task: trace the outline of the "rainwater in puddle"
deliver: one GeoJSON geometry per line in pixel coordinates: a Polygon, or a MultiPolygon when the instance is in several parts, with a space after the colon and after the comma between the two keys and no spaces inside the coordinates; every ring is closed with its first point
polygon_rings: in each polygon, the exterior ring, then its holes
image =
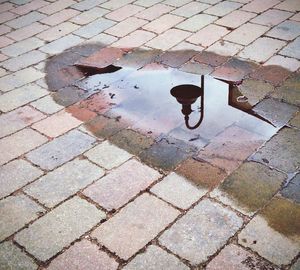
{"type": "Polygon", "coordinates": [[[107,114],[110,116],[119,117],[131,123],[131,128],[149,134],[168,136],[203,146],[211,139],[228,127],[234,124],[250,131],[258,134],[267,139],[274,135],[278,129],[268,121],[253,111],[245,96],[241,94],[235,85],[218,80],[211,77],[192,74],[153,64],[138,70],[126,67],[122,68],[112,66],[102,69],[88,71],[91,75],[76,83],[78,87],[92,93],[99,92],[102,100],[106,100],[109,107],[107,114]]]}

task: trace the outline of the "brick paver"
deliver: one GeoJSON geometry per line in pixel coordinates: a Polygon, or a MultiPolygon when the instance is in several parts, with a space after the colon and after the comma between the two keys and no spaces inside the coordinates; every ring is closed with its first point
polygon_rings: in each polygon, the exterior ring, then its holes
{"type": "MultiPolygon", "coordinates": [[[[299,122],[300,12],[299,0],[29,0],[0,1],[0,203],[1,207],[0,230],[1,239],[10,238],[0,244],[0,269],[163,269],[299,269],[299,206],[299,122]],[[95,96],[85,85],[86,80],[76,81],[95,73],[101,73],[103,68],[111,64],[124,67],[144,68],[137,74],[162,70],[162,74],[178,69],[195,74],[209,74],[221,80],[234,81],[230,86],[229,104],[268,121],[258,126],[252,121],[253,116],[239,118],[229,127],[226,114],[208,127],[187,132],[183,126],[177,128],[171,119],[160,125],[170,132],[167,138],[143,131],[137,127],[152,128],[144,119],[132,124],[126,118],[114,114],[114,107],[123,109],[120,96],[104,86],[103,93],[109,93],[108,99],[100,98],[95,82],[95,96]],[[91,69],[80,71],[72,65],[79,60],[91,69]],[[106,46],[119,48],[100,50],[106,46]],[[105,213],[97,209],[104,209],[108,212],[105,220],[105,213]]],[[[214,81],[216,91],[222,91],[222,81],[205,80],[205,88],[214,81]]],[[[205,108],[211,104],[209,93],[205,90],[205,108]]],[[[138,84],[130,94],[139,94],[142,89],[138,84]]],[[[156,121],[163,121],[159,114],[155,112],[156,121]]],[[[103,75],[114,79],[114,72],[103,75]]],[[[204,121],[211,116],[205,112],[204,121]]]]}

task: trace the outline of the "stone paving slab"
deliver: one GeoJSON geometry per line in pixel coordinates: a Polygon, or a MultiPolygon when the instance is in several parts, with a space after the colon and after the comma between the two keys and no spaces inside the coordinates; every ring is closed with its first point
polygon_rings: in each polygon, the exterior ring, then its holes
{"type": "Polygon", "coordinates": [[[207,199],[205,199],[188,212],[187,214],[180,219],[169,229],[163,233],[159,240],[160,243],[176,254],[190,262],[191,264],[196,265],[206,261],[208,257],[215,253],[220,248],[225,245],[228,239],[233,236],[242,225],[244,221],[234,213],[218,204],[207,199]]]}
{"type": "Polygon", "coordinates": [[[103,219],[105,218],[105,214],[94,206],[86,201],[75,196],[75,197],[67,201],[35,222],[26,229],[20,232],[15,236],[15,240],[21,245],[25,247],[27,251],[33,255],[38,259],[42,261],[45,261],[49,259],[53,256],[89,230],[103,219]]]}
{"type": "Polygon", "coordinates": [[[180,212],[176,210],[164,202],[151,195],[145,193],[124,208],[115,216],[103,224],[92,233],[92,237],[97,238],[100,243],[123,259],[127,260],[154,238],[161,231],[178,216],[180,212]],[[128,242],[132,243],[128,247],[128,242]]]}

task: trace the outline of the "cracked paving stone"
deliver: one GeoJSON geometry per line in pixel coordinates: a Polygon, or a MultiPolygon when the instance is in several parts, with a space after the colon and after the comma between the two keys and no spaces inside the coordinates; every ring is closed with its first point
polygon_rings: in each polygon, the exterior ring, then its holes
{"type": "Polygon", "coordinates": [[[116,209],[122,206],[126,203],[141,191],[145,189],[155,181],[161,176],[158,172],[147,166],[133,159],[125,163],[116,169],[112,171],[107,175],[92,185],[85,189],[83,193],[99,204],[103,207],[108,210],[116,209]]]}
{"type": "Polygon", "coordinates": [[[284,174],[271,169],[261,164],[254,162],[247,162],[243,164],[235,171],[216,189],[211,194],[211,196],[230,206],[244,214],[249,215],[253,215],[256,211],[264,206],[277,192],[286,178],[284,174]]]}
{"type": "Polygon", "coordinates": [[[138,255],[128,264],[122,269],[127,270],[139,270],[143,269],[152,270],[188,270],[189,268],[177,258],[173,255],[168,253],[159,247],[158,247],[154,245],[150,245],[144,253],[138,255]]]}
{"type": "Polygon", "coordinates": [[[127,260],[142,248],[175,219],[180,213],[179,211],[173,208],[166,203],[149,194],[145,193],[129,204],[113,217],[103,224],[92,233],[92,237],[95,237],[103,245],[123,259],[127,260]]]}
{"type": "Polygon", "coordinates": [[[25,192],[50,208],[53,207],[70,196],[76,193],[76,192],[102,177],[104,175],[104,171],[97,166],[86,160],[75,159],[75,160],[65,164],[62,166],[42,177],[33,183],[28,186],[24,189],[25,192]]]}
{"type": "Polygon", "coordinates": [[[41,170],[33,166],[29,162],[19,159],[21,160],[15,160],[1,167],[0,168],[0,198],[4,197],[32,181],[36,179],[44,173],[41,170]]]}
{"type": "Polygon", "coordinates": [[[105,213],[99,210],[93,205],[78,197],[73,197],[73,198],[65,202],[36,221],[26,229],[18,233],[15,237],[15,241],[19,243],[20,245],[25,247],[28,252],[41,261],[45,261],[49,259],[82,235],[88,231],[98,223],[105,218],[105,213]]]}
{"type": "Polygon", "coordinates": [[[199,264],[206,261],[209,257],[218,251],[227,241],[231,237],[235,234],[242,225],[243,220],[234,213],[218,204],[207,199],[204,199],[184,216],[180,219],[169,229],[163,233],[159,240],[160,243],[176,254],[185,259],[186,259],[193,265],[199,264]]]}
{"type": "Polygon", "coordinates": [[[293,178],[291,180],[285,188],[281,191],[281,195],[286,198],[290,199],[298,203],[300,203],[300,174],[298,174],[293,178]]]}
{"type": "Polygon", "coordinates": [[[4,199],[0,201],[0,214],[1,218],[0,223],[0,242],[6,238],[14,233],[23,227],[28,223],[33,220],[37,218],[39,213],[45,210],[36,203],[23,195],[16,196],[11,196],[4,199]]]}
{"type": "Polygon", "coordinates": [[[171,173],[160,182],[153,186],[150,191],[159,197],[172,204],[182,209],[186,209],[188,208],[203,196],[204,196],[207,190],[198,188],[183,177],[175,173],[171,173]]]}
{"type": "Polygon", "coordinates": [[[270,121],[270,122],[278,127],[281,127],[285,125],[292,117],[298,110],[299,109],[295,106],[290,105],[271,98],[270,98],[262,100],[259,104],[258,104],[254,107],[253,111],[255,112],[259,115],[270,121]]]}
{"type": "Polygon", "coordinates": [[[102,143],[93,148],[87,152],[85,154],[86,157],[93,162],[108,170],[112,169],[112,168],[120,166],[121,164],[125,162],[132,157],[132,155],[107,141],[106,141],[102,143]]]}
{"type": "Polygon", "coordinates": [[[291,262],[299,252],[300,248],[300,208],[299,204],[295,204],[283,198],[275,197],[267,207],[258,215],[254,217],[241,232],[238,237],[239,244],[250,248],[256,252],[261,256],[279,266],[290,264],[291,262]]]}
{"type": "Polygon", "coordinates": [[[34,262],[32,258],[29,257],[11,242],[5,242],[1,244],[0,245],[0,269],[3,270],[36,270],[38,267],[34,262]]]}
{"type": "Polygon", "coordinates": [[[233,244],[230,244],[223,249],[205,268],[207,270],[263,270],[261,269],[268,270],[279,270],[279,268],[273,266],[269,263],[261,258],[258,257],[238,246],[233,244]]]}
{"type": "Polygon", "coordinates": [[[26,156],[30,161],[44,169],[51,170],[60,165],[81,154],[87,150],[91,148],[96,141],[96,139],[88,135],[77,130],[73,130],[66,134],[53,140],[34,150],[27,154],[26,156]]]}
{"type": "Polygon", "coordinates": [[[298,170],[300,165],[300,131],[295,129],[285,128],[281,130],[265,144],[262,148],[257,151],[253,157],[253,160],[255,160],[270,166],[277,168],[286,172],[294,172],[298,170]]]}
{"type": "Polygon", "coordinates": [[[118,263],[114,259],[110,257],[104,252],[100,250],[98,246],[85,239],[84,239],[79,242],[77,242],[67,250],[52,261],[47,269],[52,270],[57,270],[84,269],[89,270],[87,269],[100,270],[116,270],[118,267],[118,263]]]}
{"type": "Polygon", "coordinates": [[[201,188],[207,189],[211,189],[217,186],[227,175],[226,173],[217,167],[211,165],[211,164],[193,159],[188,159],[182,163],[176,170],[176,173],[183,176],[187,179],[195,184],[201,188]]]}

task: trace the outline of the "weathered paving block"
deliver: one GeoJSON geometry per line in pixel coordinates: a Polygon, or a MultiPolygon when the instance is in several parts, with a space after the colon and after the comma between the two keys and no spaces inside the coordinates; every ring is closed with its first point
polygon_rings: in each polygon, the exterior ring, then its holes
{"type": "Polygon", "coordinates": [[[138,255],[128,264],[122,269],[127,270],[137,270],[141,269],[154,270],[188,270],[189,268],[177,258],[175,256],[168,253],[159,247],[152,245],[150,245],[144,253],[138,255]]]}
{"type": "Polygon", "coordinates": [[[96,141],[96,139],[88,135],[77,130],[73,130],[66,134],[53,140],[29,153],[26,156],[30,161],[44,169],[51,170],[60,165],[68,161],[87,150],[91,148],[96,141]]]}
{"type": "Polygon", "coordinates": [[[186,209],[188,208],[203,196],[204,196],[207,190],[198,188],[189,182],[183,177],[175,173],[171,173],[160,182],[151,188],[151,192],[155,194],[166,201],[182,209],[186,209]]]}
{"type": "Polygon", "coordinates": [[[17,18],[6,23],[9,26],[15,28],[20,28],[29,25],[46,17],[44,14],[34,11],[31,12],[23,16],[21,16],[17,18]]]}
{"type": "Polygon", "coordinates": [[[70,162],[49,173],[33,183],[28,186],[23,190],[30,195],[37,199],[48,207],[52,207],[59,203],[94,181],[98,179],[104,175],[104,171],[97,166],[91,163],[87,160],[76,159],[76,160],[70,162]]]}
{"type": "Polygon", "coordinates": [[[300,174],[298,173],[295,177],[291,179],[287,186],[281,191],[281,195],[298,203],[300,203],[300,174]]]}
{"type": "Polygon", "coordinates": [[[179,215],[179,211],[174,209],[170,206],[155,197],[148,194],[143,194],[134,201],[121,210],[118,214],[103,224],[92,233],[92,237],[96,237],[99,242],[123,259],[127,260],[129,258],[142,248],[179,215]]]}
{"type": "Polygon", "coordinates": [[[159,238],[160,243],[165,246],[173,252],[183,258],[187,259],[191,264],[195,265],[204,262],[220,248],[226,243],[228,239],[234,235],[238,229],[242,226],[243,220],[234,213],[218,204],[206,199],[202,201],[179,220],[159,238]]]}
{"type": "Polygon", "coordinates": [[[30,257],[29,257],[11,242],[5,242],[1,244],[0,245],[0,269],[3,270],[7,270],[9,269],[14,270],[36,270],[38,267],[30,257]]]}
{"type": "Polygon", "coordinates": [[[0,147],[1,151],[0,160],[0,165],[4,164],[9,161],[39,146],[47,141],[47,138],[34,131],[33,130],[28,128],[20,131],[8,137],[6,137],[0,140],[0,147]]]}
{"type": "Polygon", "coordinates": [[[10,112],[9,113],[0,115],[0,127],[1,125],[0,134],[0,138],[4,137],[13,133],[25,127],[30,125],[35,122],[40,120],[45,117],[45,115],[36,110],[35,110],[28,106],[26,106],[10,112]]]}
{"type": "Polygon", "coordinates": [[[250,248],[255,251],[260,255],[279,266],[289,264],[295,256],[299,253],[300,247],[300,208],[299,204],[294,204],[286,199],[275,197],[270,204],[245,227],[239,235],[239,243],[244,246],[250,248]]]}
{"type": "Polygon", "coordinates": [[[21,245],[25,247],[28,252],[41,261],[45,261],[49,259],[83,234],[89,230],[99,222],[105,218],[105,214],[93,205],[78,197],[74,197],[53,210],[16,235],[15,240],[21,245]]]}
{"type": "Polygon", "coordinates": [[[99,204],[103,207],[108,210],[116,209],[120,207],[126,203],[141,191],[145,189],[156,180],[160,177],[159,173],[151,168],[133,159],[127,162],[116,169],[112,171],[107,175],[92,185],[85,189],[83,193],[99,204]]]}
{"type": "Polygon", "coordinates": [[[206,267],[206,270],[221,270],[225,269],[238,270],[259,270],[263,269],[268,270],[279,270],[279,268],[275,268],[266,261],[260,258],[255,256],[251,253],[236,245],[230,244],[223,249],[206,267]]]}
{"type": "Polygon", "coordinates": [[[247,162],[243,164],[236,170],[216,189],[211,194],[211,195],[222,202],[231,206],[244,214],[251,215],[264,206],[277,192],[286,178],[284,174],[274,170],[272,170],[261,164],[254,162],[247,162]]]}
{"type": "Polygon", "coordinates": [[[0,198],[4,197],[8,195],[18,189],[30,182],[36,179],[44,173],[41,170],[33,166],[28,162],[24,160],[15,160],[1,167],[0,168],[0,198]]]}
{"type": "Polygon", "coordinates": [[[76,243],[67,250],[52,261],[47,269],[52,270],[58,270],[81,269],[107,270],[116,270],[118,267],[118,263],[114,259],[110,257],[104,252],[100,250],[98,246],[85,239],[84,239],[76,243]]]}
{"type": "Polygon", "coordinates": [[[125,151],[111,144],[107,141],[105,141],[85,153],[85,156],[92,161],[104,168],[109,170],[120,165],[132,157],[132,155],[131,155],[125,151]]]}
{"type": "Polygon", "coordinates": [[[261,148],[253,157],[253,159],[273,167],[277,168],[286,172],[294,172],[298,170],[300,165],[300,131],[294,129],[288,128],[284,128],[261,148]]]}
{"type": "Polygon", "coordinates": [[[28,223],[38,217],[38,213],[44,211],[44,209],[33,201],[23,195],[16,196],[11,196],[4,199],[0,201],[0,214],[1,218],[0,223],[0,242],[6,238],[20,229],[28,223]]]}

